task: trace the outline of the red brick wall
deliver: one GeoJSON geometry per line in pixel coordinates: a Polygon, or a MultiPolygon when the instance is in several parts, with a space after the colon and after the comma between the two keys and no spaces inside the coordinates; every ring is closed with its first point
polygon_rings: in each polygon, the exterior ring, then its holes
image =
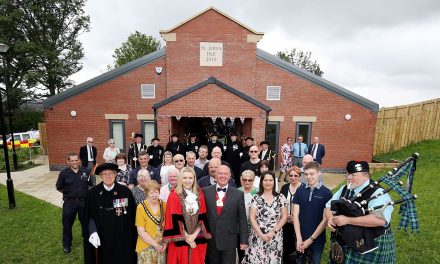
{"type": "Polygon", "coordinates": [[[142,67],[136,69],[119,77],[101,84],[85,92],[79,94],[53,106],[53,108],[45,110],[45,119],[47,127],[49,161],[51,165],[55,165],[66,164],[66,156],[70,151],[79,152],[79,148],[85,144],[87,136],[95,137],[94,143],[98,150],[98,162],[102,162],[102,155],[104,150],[107,146],[107,141],[109,137],[109,121],[104,118],[104,114],[129,114],[129,119],[125,121],[126,135],[126,141],[131,142],[131,131],[141,132],[141,121],[136,119],[136,114],[153,114],[152,105],[164,99],[166,94],[166,68],[160,76],[155,73],[155,66],[165,66],[165,59],[162,58],[142,67]],[[152,83],[156,84],[156,99],[141,99],[140,84],[152,83]],[[70,113],[74,109],[77,113],[77,117],[71,117],[70,113]]]}
{"type": "MultiPolygon", "coordinates": [[[[126,137],[127,145],[130,141],[131,131],[141,132],[141,121],[136,119],[136,114],[153,114],[152,105],[213,76],[223,82],[271,107],[270,116],[284,116],[284,122],[280,122],[279,149],[287,136],[294,137],[296,124],[292,120],[292,116],[317,116],[317,122],[312,125],[312,137],[319,136],[321,141],[326,147],[326,156],[324,160],[324,168],[343,168],[349,159],[371,159],[373,148],[376,114],[350,100],[274,66],[256,57],[256,44],[246,42],[246,35],[252,33],[215,11],[211,10],[174,30],[178,41],[167,43],[167,58],[162,58],[95,87],[55,105],[52,109],[46,109],[45,113],[47,128],[50,166],[66,164],[66,154],[72,151],[79,151],[80,146],[84,145],[87,136],[93,136],[98,150],[98,162],[102,162],[102,154],[109,136],[109,120],[104,119],[104,114],[128,114],[129,119],[125,121],[126,137]],[[201,42],[223,42],[223,67],[199,67],[199,44],[201,42]],[[156,99],[141,99],[140,86],[144,83],[156,83],[156,99]],[[266,101],[266,85],[281,85],[281,101],[266,101]],[[163,67],[163,73],[159,76],[154,72],[157,66],[163,67]],[[343,118],[348,112],[353,118],[348,122],[343,118]],[[70,117],[70,110],[78,111],[76,117],[70,117]]],[[[158,109],[158,135],[162,140],[161,144],[165,146],[168,140],[168,130],[173,132],[171,116],[206,116],[247,117],[242,129],[245,136],[254,136],[257,145],[264,138],[265,124],[265,111],[215,85],[211,84],[158,109]]]]}
{"type": "Polygon", "coordinates": [[[213,76],[229,85],[246,93],[254,97],[255,75],[256,62],[255,58],[256,50],[256,43],[247,43],[247,35],[252,33],[251,32],[220,14],[212,10],[210,10],[178,28],[173,31],[176,35],[176,42],[167,42],[167,60],[168,96],[175,94],[185,88],[193,86],[201,81],[213,76]],[[200,67],[200,42],[219,42],[223,43],[223,67],[200,67]]]}
{"type": "Polygon", "coordinates": [[[293,116],[317,116],[317,121],[312,126],[312,132],[311,137],[318,136],[326,148],[326,156],[323,162],[323,167],[344,168],[347,161],[352,159],[371,160],[373,149],[376,113],[328,90],[258,59],[257,62],[256,99],[272,108],[271,116],[284,116],[284,122],[281,122],[279,138],[280,143],[279,150],[287,137],[295,137],[296,122],[291,121],[293,116]],[[281,101],[266,101],[266,85],[281,85],[281,101]],[[353,117],[350,121],[346,121],[344,116],[348,113],[353,117]]]}

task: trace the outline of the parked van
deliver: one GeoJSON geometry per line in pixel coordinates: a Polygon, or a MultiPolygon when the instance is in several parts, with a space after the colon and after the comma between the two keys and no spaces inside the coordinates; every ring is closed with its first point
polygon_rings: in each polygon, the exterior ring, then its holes
{"type": "MultiPolygon", "coordinates": [[[[40,138],[38,130],[32,130],[30,131],[24,132],[14,133],[14,142],[15,148],[27,148],[31,147],[35,145],[39,145],[40,142],[39,138],[40,138]]],[[[7,144],[9,149],[12,149],[11,137],[9,134],[7,137],[7,144]]],[[[3,142],[0,142],[0,145],[3,145],[3,142]]]]}

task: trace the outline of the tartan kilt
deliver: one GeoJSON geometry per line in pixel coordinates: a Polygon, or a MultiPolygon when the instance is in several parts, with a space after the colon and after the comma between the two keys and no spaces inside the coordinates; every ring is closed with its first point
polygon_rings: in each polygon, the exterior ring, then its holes
{"type": "Polygon", "coordinates": [[[361,254],[350,248],[345,251],[345,255],[344,264],[355,264],[359,263],[368,264],[378,263],[383,264],[392,264],[396,263],[396,256],[395,239],[394,234],[390,229],[387,233],[383,235],[376,238],[375,240],[377,244],[378,248],[374,251],[366,254],[361,254]]]}

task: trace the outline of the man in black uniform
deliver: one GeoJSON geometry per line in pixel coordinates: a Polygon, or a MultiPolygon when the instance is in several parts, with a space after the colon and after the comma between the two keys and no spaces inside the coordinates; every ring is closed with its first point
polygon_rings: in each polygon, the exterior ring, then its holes
{"type": "Polygon", "coordinates": [[[269,161],[269,170],[272,171],[274,170],[274,161],[275,153],[271,152],[273,151],[269,149],[269,142],[265,141],[261,141],[260,144],[259,143],[261,149],[259,154],[258,156],[260,160],[265,160],[269,161]]]}
{"type": "Polygon", "coordinates": [[[200,145],[195,134],[190,134],[190,139],[186,144],[185,148],[185,152],[193,151],[196,155],[196,160],[198,157],[198,153],[197,155],[199,148],[200,145]]]}
{"type": "Polygon", "coordinates": [[[145,151],[147,150],[147,146],[143,143],[142,144],[143,136],[144,135],[137,133],[134,136],[135,143],[130,144],[128,154],[128,159],[132,168],[135,168],[139,166],[138,156],[141,151],[145,151]]]}
{"type": "Polygon", "coordinates": [[[237,136],[236,132],[232,132],[230,135],[230,141],[227,143],[225,153],[225,161],[227,161],[231,166],[233,175],[235,175],[235,179],[234,179],[237,186],[241,186],[240,181],[240,175],[241,161],[240,159],[243,154],[243,147],[241,142],[237,140],[237,136]]]}
{"type": "Polygon", "coordinates": [[[253,146],[254,142],[254,139],[251,137],[246,137],[245,142],[246,145],[244,146],[243,151],[243,155],[241,159],[241,162],[242,164],[250,159],[249,152],[250,147],[253,146]]]}
{"type": "Polygon", "coordinates": [[[86,229],[83,207],[84,207],[84,203],[89,187],[93,183],[91,183],[89,174],[85,167],[80,167],[80,160],[78,154],[74,153],[70,153],[67,160],[69,167],[62,170],[59,175],[56,185],[57,190],[63,194],[62,225],[63,223],[63,249],[66,254],[71,252],[72,238],[72,227],[77,214],[81,224],[83,237],[86,229]]]}
{"type": "Polygon", "coordinates": [[[137,235],[135,223],[136,205],[134,198],[131,191],[127,187],[115,182],[118,169],[118,165],[113,163],[103,163],[96,168],[96,173],[100,175],[103,181],[99,184],[90,190],[87,196],[85,206],[85,216],[87,221],[88,231],[87,235],[89,243],[85,243],[84,259],[86,263],[136,263],[136,254],[135,250],[137,235]]]}
{"type": "Polygon", "coordinates": [[[208,147],[208,159],[210,159],[214,157],[210,154],[212,154],[212,150],[216,147],[219,147],[222,153],[224,152],[224,147],[222,143],[218,141],[217,142],[218,136],[214,131],[211,135],[210,140],[207,145],[208,147]]]}
{"type": "Polygon", "coordinates": [[[164,152],[164,148],[161,146],[159,144],[160,139],[156,137],[151,140],[152,143],[153,144],[148,147],[147,152],[149,155],[149,165],[154,167],[157,168],[161,163],[162,165],[163,156],[164,152]]]}
{"type": "Polygon", "coordinates": [[[168,143],[166,147],[166,151],[170,151],[171,152],[173,156],[177,154],[181,154],[185,156],[185,149],[183,144],[179,141],[178,140],[178,135],[176,134],[172,134],[171,139],[172,139],[171,142],[168,143]]]}

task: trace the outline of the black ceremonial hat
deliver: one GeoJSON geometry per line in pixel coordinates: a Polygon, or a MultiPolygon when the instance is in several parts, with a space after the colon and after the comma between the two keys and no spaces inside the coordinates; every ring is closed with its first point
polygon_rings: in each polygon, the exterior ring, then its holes
{"type": "Polygon", "coordinates": [[[232,132],[231,131],[230,136],[238,136],[236,132],[232,132]]]}
{"type": "Polygon", "coordinates": [[[143,138],[143,135],[140,133],[135,133],[134,136],[134,138],[138,138],[137,137],[143,138]]]}
{"type": "Polygon", "coordinates": [[[259,145],[261,146],[261,145],[265,144],[269,146],[270,146],[269,142],[264,140],[265,141],[261,141],[259,145]]]}
{"type": "Polygon", "coordinates": [[[369,166],[367,162],[365,161],[358,161],[352,160],[347,163],[346,169],[349,174],[355,173],[358,172],[369,172],[369,166]]]}
{"type": "Polygon", "coordinates": [[[179,135],[174,133],[170,136],[173,137],[179,137],[179,135]]]}
{"type": "Polygon", "coordinates": [[[246,137],[245,140],[249,140],[254,141],[254,138],[250,137],[246,137]]]}
{"type": "Polygon", "coordinates": [[[155,137],[151,139],[151,143],[152,142],[155,140],[159,141],[161,140],[157,137],[155,137]]]}
{"type": "Polygon", "coordinates": [[[215,132],[214,132],[210,135],[211,137],[214,136],[218,137],[218,134],[215,132]]]}
{"type": "Polygon", "coordinates": [[[95,171],[95,174],[98,175],[103,171],[106,170],[112,170],[118,172],[120,171],[119,166],[117,164],[113,163],[104,163],[99,165],[98,165],[95,171]]]}

